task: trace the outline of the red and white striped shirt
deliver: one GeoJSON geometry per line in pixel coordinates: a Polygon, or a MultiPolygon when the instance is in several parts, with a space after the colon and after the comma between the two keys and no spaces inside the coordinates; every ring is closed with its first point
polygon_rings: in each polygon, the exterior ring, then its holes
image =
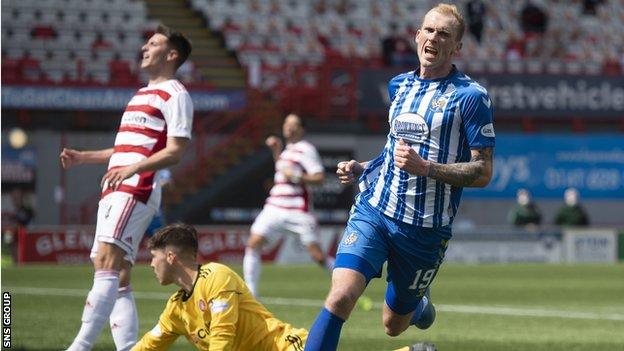
{"type": "MultiPolygon", "coordinates": [[[[137,163],[149,157],[164,148],[168,137],[176,137],[191,138],[193,115],[193,105],[189,94],[184,86],[177,80],[173,79],[144,87],[140,89],[129,102],[123,114],[118,132],[115,141],[114,152],[109,161],[108,170],[137,163]]],[[[159,185],[153,183],[155,171],[138,173],[123,181],[117,191],[133,194],[137,200],[158,208],[160,201],[160,192],[159,185]]],[[[102,194],[102,198],[112,192],[105,183],[102,194]]]]}
{"type": "Polygon", "coordinates": [[[325,171],[324,170],[321,159],[315,147],[304,139],[296,143],[292,143],[287,145],[280,155],[275,164],[275,168],[274,185],[270,191],[270,195],[266,201],[266,204],[285,209],[296,210],[307,212],[311,211],[311,199],[309,191],[306,185],[302,182],[294,183],[287,179],[283,172],[286,169],[290,169],[296,174],[313,174],[325,171]]]}

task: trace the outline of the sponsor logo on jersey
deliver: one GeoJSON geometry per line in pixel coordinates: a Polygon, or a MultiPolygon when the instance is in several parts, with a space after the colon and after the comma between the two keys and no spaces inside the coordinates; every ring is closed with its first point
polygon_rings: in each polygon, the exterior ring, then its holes
{"type": "Polygon", "coordinates": [[[140,125],[146,124],[147,122],[147,117],[143,115],[139,114],[125,112],[122,118],[121,124],[140,125]]]}
{"type": "Polygon", "coordinates": [[[424,118],[418,114],[412,113],[405,113],[396,117],[392,122],[391,133],[398,139],[403,139],[407,142],[414,143],[421,143],[429,137],[429,128],[424,118]]]}
{"type": "Polygon", "coordinates": [[[220,313],[226,310],[229,306],[230,305],[226,302],[228,301],[218,300],[212,300],[210,304],[210,308],[212,313],[220,313]]]}
{"type": "Polygon", "coordinates": [[[489,123],[481,127],[480,133],[484,136],[487,137],[495,137],[495,135],[494,128],[492,123],[489,123]]]}

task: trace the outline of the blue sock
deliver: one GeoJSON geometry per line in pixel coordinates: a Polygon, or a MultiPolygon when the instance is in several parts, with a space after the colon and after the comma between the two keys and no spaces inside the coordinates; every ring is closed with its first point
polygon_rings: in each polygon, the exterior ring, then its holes
{"type": "Polygon", "coordinates": [[[410,325],[415,325],[419,320],[420,319],[425,308],[427,306],[428,300],[427,296],[423,296],[418,304],[410,321],[410,325]]]}
{"type": "Polygon", "coordinates": [[[309,332],[305,347],[305,351],[329,351],[336,350],[337,348],[341,330],[344,320],[333,314],[325,308],[323,308],[317,317],[309,332]]]}

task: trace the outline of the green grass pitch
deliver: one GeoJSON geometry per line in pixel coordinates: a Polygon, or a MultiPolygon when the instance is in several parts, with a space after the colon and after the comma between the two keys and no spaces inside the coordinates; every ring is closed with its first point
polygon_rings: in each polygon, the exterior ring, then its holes
{"type": "MultiPolygon", "coordinates": [[[[624,265],[543,265],[521,264],[499,265],[470,265],[444,264],[432,287],[432,298],[438,309],[438,319],[428,331],[421,331],[412,327],[396,339],[385,336],[381,322],[381,304],[384,296],[385,280],[375,279],[365,292],[375,303],[371,311],[356,309],[343,329],[339,350],[374,351],[391,350],[420,341],[434,342],[440,351],[463,350],[487,351],[514,350],[546,351],[599,350],[624,350],[624,265]]],[[[83,302],[92,281],[92,268],[88,266],[69,266],[39,265],[16,267],[2,263],[2,291],[12,294],[12,350],[60,350],[68,346],[79,327],[83,302]]],[[[318,312],[329,286],[329,276],[317,266],[284,266],[264,265],[260,290],[266,305],[276,316],[296,326],[309,328],[318,312]]],[[[157,284],[150,267],[140,264],[133,272],[133,287],[137,297],[141,336],[154,325],[165,303],[166,297],[178,288],[173,286],[163,287],[157,284]]],[[[113,350],[114,346],[108,329],[98,340],[95,350],[113,350]]],[[[174,344],[173,350],[189,350],[193,348],[182,338],[174,344]]],[[[242,267],[233,266],[239,273],[242,267]]]]}

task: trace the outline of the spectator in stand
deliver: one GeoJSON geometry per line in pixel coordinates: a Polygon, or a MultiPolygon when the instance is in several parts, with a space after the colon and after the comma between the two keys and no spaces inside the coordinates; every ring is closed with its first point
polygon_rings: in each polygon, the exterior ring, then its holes
{"type": "Polygon", "coordinates": [[[516,204],[510,211],[508,215],[509,222],[515,226],[526,226],[530,227],[538,225],[541,223],[542,216],[540,211],[534,202],[530,193],[527,189],[518,189],[516,199],[516,204]]]}
{"type": "Polygon", "coordinates": [[[481,43],[482,36],[484,25],[484,20],[486,13],[486,7],[485,3],[481,0],[471,0],[466,4],[466,8],[469,32],[474,36],[477,42],[481,43]]]}
{"type": "Polygon", "coordinates": [[[540,8],[529,0],[525,4],[521,12],[521,26],[526,35],[537,34],[543,34],[546,32],[548,21],[548,17],[546,13],[540,8]]]}
{"type": "Polygon", "coordinates": [[[587,226],[589,223],[589,219],[585,210],[580,203],[580,195],[577,189],[573,188],[568,188],[564,193],[564,204],[558,211],[555,218],[555,225],[572,226],[587,226]]]}

